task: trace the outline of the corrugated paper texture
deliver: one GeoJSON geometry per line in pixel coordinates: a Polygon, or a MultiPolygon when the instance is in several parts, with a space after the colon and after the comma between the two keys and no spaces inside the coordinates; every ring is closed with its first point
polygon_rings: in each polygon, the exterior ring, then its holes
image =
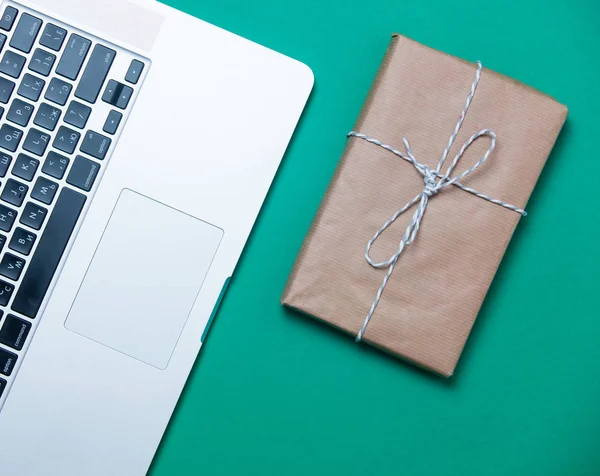
{"type": "MultiPolygon", "coordinates": [[[[402,254],[363,338],[365,342],[444,376],[452,375],[475,319],[521,215],[451,186],[431,199],[416,241],[402,254]]],[[[282,303],[356,336],[387,270],[373,269],[364,259],[365,244],[390,216],[423,189],[423,180],[412,165],[379,147],[357,138],[351,138],[297,259],[282,297],[282,303]]],[[[402,137],[408,137],[416,159],[434,169],[462,110],[476,71],[476,65],[431,49],[400,35],[394,36],[354,129],[402,150],[402,137]]],[[[464,184],[493,197],[524,208],[567,115],[567,108],[550,97],[500,74],[484,69],[472,105],[446,165],[472,133],[488,127],[498,135],[497,147],[486,163],[463,180],[464,184]]],[[[399,219],[375,244],[372,255],[378,261],[387,260],[395,251],[414,208],[399,219]]],[[[474,164],[488,148],[489,140],[479,139],[466,153],[453,175],[458,174],[474,164]]]]}

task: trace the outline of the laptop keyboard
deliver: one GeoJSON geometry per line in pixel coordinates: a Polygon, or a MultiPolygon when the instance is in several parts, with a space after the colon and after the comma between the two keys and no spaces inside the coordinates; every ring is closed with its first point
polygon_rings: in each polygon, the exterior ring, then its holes
{"type": "Polygon", "coordinates": [[[93,195],[140,86],[149,62],[130,52],[10,1],[3,9],[0,19],[0,404],[14,378],[35,328],[49,288],[72,235],[93,195]]]}

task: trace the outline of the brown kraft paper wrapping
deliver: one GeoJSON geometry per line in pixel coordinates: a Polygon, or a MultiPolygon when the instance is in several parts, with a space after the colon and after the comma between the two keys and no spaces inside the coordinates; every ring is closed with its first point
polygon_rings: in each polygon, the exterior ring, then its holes
{"type": "MultiPolygon", "coordinates": [[[[434,372],[447,377],[452,375],[481,305],[521,215],[451,186],[431,198],[417,237],[401,256],[363,337],[363,341],[434,372]]],[[[387,270],[373,268],[364,259],[365,246],[374,233],[403,205],[423,190],[423,179],[410,163],[379,147],[358,138],[349,138],[344,153],[296,261],[282,297],[282,303],[356,336],[387,270]]],[[[402,138],[407,136],[416,159],[434,169],[455,126],[476,73],[476,65],[429,48],[400,35],[393,35],[387,52],[354,129],[404,152],[402,138]]],[[[524,208],[567,115],[567,108],[550,97],[507,77],[484,68],[475,96],[464,123],[442,172],[470,136],[481,129],[491,129],[497,134],[497,145],[487,162],[463,180],[463,184],[520,208],[524,208]]],[[[397,220],[374,244],[371,256],[378,261],[386,260],[394,253],[415,208],[397,220]]],[[[490,145],[489,138],[481,138],[469,148],[452,175],[456,176],[477,162],[490,145]]]]}

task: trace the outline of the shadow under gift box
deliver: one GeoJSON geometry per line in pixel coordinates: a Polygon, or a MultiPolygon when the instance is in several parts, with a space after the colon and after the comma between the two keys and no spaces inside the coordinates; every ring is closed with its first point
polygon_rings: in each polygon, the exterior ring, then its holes
{"type": "MultiPolygon", "coordinates": [[[[417,237],[400,257],[361,340],[445,377],[452,375],[476,317],[521,215],[451,185],[430,199],[417,237]]],[[[356,137],[351,137],[295,263],[282,296],[282,304],[314,317],[352,335],[357,335],[386,273],[386,269],[375,269],[365,261],[365,247],[371,236],[403,205],[424,190],[423,178],[410,163],[382,148],[356,137]]],[[[354,129],[401,150],[403,136],[407,138],[417,160],[435,170],[463,108],[476,72],[476,65],[427,47],[395,33],[354,129]]],[[[567,108],[549,96],[500,74],[484,69],[470,108],[442,172],[448,167],[462,145],[475,133],[490,128],[497,136],[496,146],[488,160],[461,183],[485,194],[524,209],[567,116],[567,108]]],[[[411,209],[382,234],[373,247],[370,255],[377,261],[384,261],[397,251],[399,242],[413,213],[411,209]]],[[[452,174],[456,176],[474,165],[490,147],[489,138],[481,138],[469,148],[452,174]]]]}

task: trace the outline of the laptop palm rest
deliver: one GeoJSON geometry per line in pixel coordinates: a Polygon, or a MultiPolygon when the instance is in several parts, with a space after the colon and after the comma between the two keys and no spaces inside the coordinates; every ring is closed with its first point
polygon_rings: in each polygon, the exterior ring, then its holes
{"type": "Polygon", "coordinates": [[[166,368],[221,240],[223,230],[128,189],[124,189],[121,193],[64,325],[70,330],[101,344],[160,369],[166,368]]]}

